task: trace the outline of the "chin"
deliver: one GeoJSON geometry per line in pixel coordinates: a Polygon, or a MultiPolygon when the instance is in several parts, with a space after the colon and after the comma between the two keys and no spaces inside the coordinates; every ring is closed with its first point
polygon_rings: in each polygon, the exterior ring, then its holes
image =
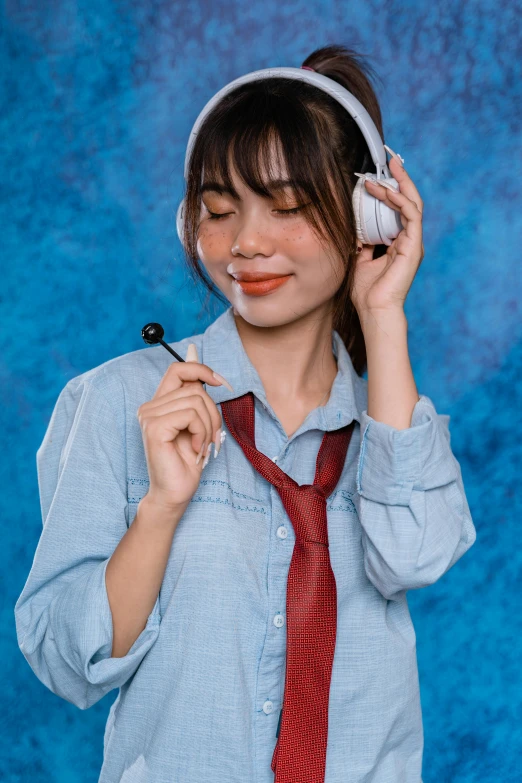
{"type": "Polygon", "coordinates": [[[239,317],[252,326],[266,328],[270,328],[279,327],[290,324],[306,316],[316,308],[314,307],[297,307],[295,303],[288,302],[288,298],[282,302],[268,302],[268,297],[252,297],[252,301],[231,302],[233,309],[234,315],[239,317]]]}

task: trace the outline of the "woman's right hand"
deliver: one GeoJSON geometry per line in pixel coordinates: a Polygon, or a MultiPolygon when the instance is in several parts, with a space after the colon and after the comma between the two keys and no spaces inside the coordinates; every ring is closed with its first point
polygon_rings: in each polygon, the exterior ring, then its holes
{"type": "Polygon", "coordinates": [[[198,486],[205,458],[212,443],[221,444],[222,419],[217,406],[203,387],[202,382],[217,386],[223,383],[214,377],[212,368],[198,362],[196,345],[190,344],[185,362],[171,362],[152,399],[139,407],[137,413],[142,433],[150,483],[147,495],[149,501],[173,511],[186,508],[198,486]],[[200,454],[198,465],[195,461],[200,454]]]}

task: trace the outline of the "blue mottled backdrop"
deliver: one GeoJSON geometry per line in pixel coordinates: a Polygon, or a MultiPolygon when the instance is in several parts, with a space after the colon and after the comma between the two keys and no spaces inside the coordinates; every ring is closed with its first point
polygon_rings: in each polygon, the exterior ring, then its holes
{"type": "Polygon", "coordinates": [[[433,399],[439,412],[451,414],[452,447],[459,460],[478,536],[474,548],[435,585],[407,594],[416,630],[425,734],[423,783],[509,783],[522,780],[522,501],[517,486],[521,476],[522,248],[522,5],[512,0],[460,2],[268,0],[256,6],[232,0],[226,3],[107,0],[5,0],[1,13],[0,90],[0,237],[2,328],[1,356],[2,490],[2,715],[0,778],[9,782],[96,783],[102,761],[103,729],[115,690],[85,713],[51,693],[33,675],[16,644],[13,608],[30,569],[41,528],[35,457],[59,392],[70,378],[122,353],[144,347],[140,332],[146,321],[162,322],[169,342],[203,330],[224,309],[202,310],[203,294],[188,281],[175,228],[175,211],[182,189],[182,166],[188,133],[203,104],[228,81],[251,70],[277,65],[299,65],[311,51],[328,43],[341,43],[369,55],[384,84],[376,85],[383,111],[386,143],[402,154],[425,202],[424,235],[426,255],[407,300],[411,356],[418,388],[433,399]]]}

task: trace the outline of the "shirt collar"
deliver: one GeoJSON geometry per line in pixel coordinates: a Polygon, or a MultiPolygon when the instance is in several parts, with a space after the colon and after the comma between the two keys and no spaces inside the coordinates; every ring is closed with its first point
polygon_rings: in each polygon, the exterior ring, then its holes
{"type": "MultiPolygon", "coordinates": [[[[237,327],[231,304],[206,330],[202,336],[200,355],[199,360],[224,377],[234,388],[233,393],[225,386],[216,386],[206,385],[206,391],[216,404],[239,397],[251,391],[276,420],[277,418],[268,401],[260,377],[244,349],[237,327]]],[[[354,369],[350,356],[338,332],[332,330],[332,348],[337,360],[338,370],[329,399],[325,405],[314,409],[306,420],[306,429],[315,428],[330,431],[338,429],[357,419],[360,425],[362,412],[366,407],[366,381],[358,375],[354,369]]]]}

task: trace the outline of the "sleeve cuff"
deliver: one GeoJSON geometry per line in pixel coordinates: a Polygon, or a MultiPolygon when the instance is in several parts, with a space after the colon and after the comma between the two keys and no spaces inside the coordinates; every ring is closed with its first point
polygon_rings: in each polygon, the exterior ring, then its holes
{"type": "Polygon", "coordinates": [[[80,676],[92,685],[101,686],[107,691],[122,686],[135,671],[159,634],[160,621],[159,594],[145,627],[125,656],[118,658],[111,658],[113,635],[112,616],[106,588],[105,573],[110,557],[99,563],[95,568],[74,581],[58,594],[51,606],[51,626],[62,650],[62,654],[69,665],[80,676]]]}
{"type": "Polygon", "coordinates": [[[456,461],[451,452],[449,430],[449,415],[438,415],[431,399],[425,395],[421,395],[412,412],[411,427],[401,430],[374,419],[368,415],[367,410],[363,411],[360,425],[362,434],[356,478],[357,493],[369,500],[389,505],[409,506],[412,490],[431,489],[449,483],[457,478],[456,461]]]}

